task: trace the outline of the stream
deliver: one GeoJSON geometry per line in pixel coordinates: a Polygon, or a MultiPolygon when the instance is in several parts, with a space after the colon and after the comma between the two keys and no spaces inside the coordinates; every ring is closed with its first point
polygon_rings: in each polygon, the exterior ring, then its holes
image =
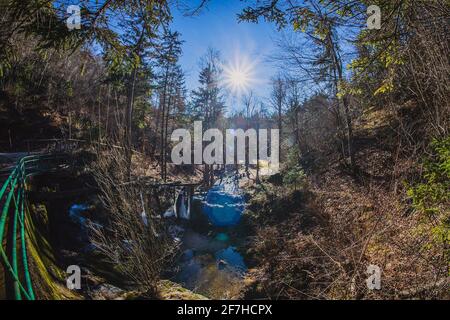
{"type": "MultiPolygon", "coordinates": [[[[244,284],[244,280],[247,270],[247,266],[243,257],[238,249],[242,244],[243,238],[239,230],[242,215],[245,208],[245,198],[242,191],[239,187],[239,180],[238,175],[230,173],[219,180],[206,192],[193,195],[191,210],[188,214],[185,208],[179,210],[178,215],[186,219],[174,219],[168,229],[181,248],[181,254],[175,262],[173,270],[167,275],[171,280],[192,291],[212,299],[233,299],[238,297],[244,284]]],[[[89,242],[85,226],[88,218],[89,205],[82,203],[73,203],[69,209],[69,219],[79,227],[78,234],[78,241],[85,243],[89,242]]],[[[93,251],[94,247],[89,243],[81,250],[85,252],[93,251]]],[[[173,217],[173,211],[167,217],[173,217]]]]}
{"type": "Polygon", "coordinates": [[[177,264],[177,272],[173,280],[192,291],[213,299],[232,299],[237,297],[243,285],[243,281],[247,268],[243,257],[238,250],[240,240],[234,231],[239,224],[245,205],[245,199],[238,185],[238,177],[234,175],[227,175],[221,179],[205,194],[198,196],[194,196],[193,205],[192,220],[187,224],[183,226],[183,231],[180,237],[182,254],[177,264]],[[196,227],[196,220],[203,218],[206,222],[202,228],[196,227]]]}

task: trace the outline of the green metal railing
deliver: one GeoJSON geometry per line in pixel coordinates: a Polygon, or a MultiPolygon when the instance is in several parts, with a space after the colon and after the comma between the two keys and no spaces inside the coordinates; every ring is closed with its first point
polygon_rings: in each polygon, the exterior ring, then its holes
{"type": "Polygon", "coordinates": [[[46,155],[34,155],[22,157],[17,163],[3,184],[0,190],[0,202],[2,205],[0,219],[0,259],[9,276],[13,283],[15,299],[20,300],[23,298],[30,300],[35,300],[32,282],[29,270],[27,254],[27,235],[25,225],[26,180],[30,176],[43,171],[47,171],[51,167],[50,162],[59,156],[48,154],[46,155]],[[18,255],[21,255],[22,261],[22,267],[20,271],[18,255]],[[5,229],[8,229],[8,238],[5,242],[5,229]],[[6,254],[9,246],[10,257],[6,254]],[[22,251],[18,253],[18,243],[22,251]]]}

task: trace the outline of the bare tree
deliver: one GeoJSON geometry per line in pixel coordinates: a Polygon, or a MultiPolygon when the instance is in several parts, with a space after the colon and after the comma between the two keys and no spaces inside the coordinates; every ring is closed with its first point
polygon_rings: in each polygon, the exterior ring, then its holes
{"type": "MultiPolygon", "coordinates": [[[[248,92],[250,93],[245,94],[242,98],[242,102],[244,107],[245,121],[245,130],[251,129],[250,128],[255,114],[255,110],[257,106],[257,102],[255,97],[253,91],[248,92]]],[[[248,177],[250,175],[249,168],[249,161],[250,163],[249,154],[249,148],[250,146],[246,144],[245,161],[245,171],[248,177]]]]}
{"type": "MultiPolygon", "coordinates": [[[[286,84],[285,77],[279,74],[272,79],[272,90],[270,98],[270,103],[272,107],[275,111],[277,119],[277,123],[281,140],[282,142],[283,126],[283,117],[284,109],[286,101],[286,84]]],[[[279,154],[281,158],[281,142],[279,145],[279,154]]]]}

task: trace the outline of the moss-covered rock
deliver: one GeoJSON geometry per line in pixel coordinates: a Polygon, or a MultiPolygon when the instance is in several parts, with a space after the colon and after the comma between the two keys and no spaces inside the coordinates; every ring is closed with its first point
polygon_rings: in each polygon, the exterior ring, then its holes
{"type": "Polygon", "coordinates": [[[34,220],[31,216],[38,213],[40,218],[48,221],[47,211],[44,205],[38,206],[30,206],[30,209],[25,211],[27,216],[25,220],[26,230],[28,239],[27,246],[29,254],[30,270],[36,298],[41,299],[52,299],[56,300],[77,299],[82,299],[81,295],[74,291],[69,290],[65,285],[65,272],[56,264],[56,260],[53,254],[53,250],[49,242],[39,228],[37,228],[34,220]]]}
{"type": "Polygon", "coordinates": [[[160,298],[164,300],[208,300],[208,298],[199,294],[197,294],[185,288],[180,285],[169,280],[161,280],[158,284],[158,293],[160,298]]]}

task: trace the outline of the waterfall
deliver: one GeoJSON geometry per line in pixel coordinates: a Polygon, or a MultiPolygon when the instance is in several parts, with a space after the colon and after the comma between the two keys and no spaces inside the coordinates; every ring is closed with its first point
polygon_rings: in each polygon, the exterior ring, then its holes
{"type": "Polygon", "coordinates": [[[191,195],[190,197],[190,195],[186,188],[182,188],[178,193],[176,196],[176,199],[174,205],[174,211],[177,218],[180,218],[188,220],[190,219],[191,195]]]}

